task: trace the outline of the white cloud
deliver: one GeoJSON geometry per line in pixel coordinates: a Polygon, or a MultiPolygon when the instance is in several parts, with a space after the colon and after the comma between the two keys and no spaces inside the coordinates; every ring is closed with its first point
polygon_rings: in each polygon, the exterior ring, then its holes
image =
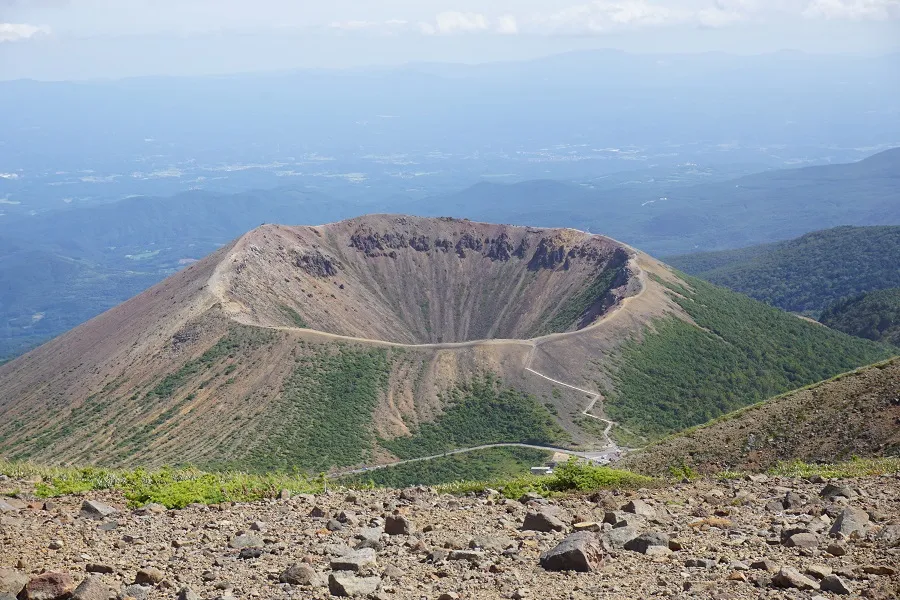
{"type": "Polygon", "coordinates": [[[496,31],[501,34],[514,34],[518,33],[518,23],[516,17],[512,15],[504,15],[497,20],[496,31]]]}
{"type": "Polygon", "coordinates": [[[434,23],[420,23],[420,28],[421,32],[429,35],[433,35],[437,34],[442,35],[458,33],[469,33],[482,32],[489,29],[489,21],[483,14],[477,13],[468,13],[453,11],[447,11],[441,13],[436,16],[434,23]]]}
{"type": "Polygon", "coordinates": [[[12,42],[31,38],[36,35],[50,33],[49,28],[45,27],[26,24],[4,23],[0,23],[0,42],[12,42]]]}
{"type": "Polygon", "coordinates": [[[886,20],[900,17],[900,0],[811,0],[803,13],[805,17],[814,18],[860,20],[886,20]]]}

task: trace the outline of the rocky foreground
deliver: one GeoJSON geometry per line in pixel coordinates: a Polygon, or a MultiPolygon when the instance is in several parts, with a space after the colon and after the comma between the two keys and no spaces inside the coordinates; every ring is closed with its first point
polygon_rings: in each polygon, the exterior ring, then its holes
{"type": "MultiPolygon", "coordinates": [[[[0,600],[73,598],[79,600],[134,599],[327,598],[333,596],[357,596],[381,599],[628,599],[661,597],[734,598],[831,598],[839,595],[877,599],[897,598],[900,585],[900,477],[895,475],[835,481],[755,477],[729,481],[706,480],[657,489],[599,492],[592,495],[547,500],[533,495],[509,501],[493,494],[457,498],[424,489],[335,492],[320,496],[295,496],[264,502],[167,510],[158,504],[130,511],[118,494],[107,493],[40,501],[26,491],[0,498],[0,600]]],[[[0,480],[0,491],[29,490],[30,482],[0,480]]]]}

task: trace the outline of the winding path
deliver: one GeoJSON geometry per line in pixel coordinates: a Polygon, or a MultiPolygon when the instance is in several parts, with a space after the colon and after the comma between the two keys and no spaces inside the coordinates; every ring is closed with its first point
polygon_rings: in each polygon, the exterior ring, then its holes
{"type": "Polygon", "coordinates": [[[528,340],[514,339],[491,339],[460,342],[420,344],[408,344],[340,335],[314,330],[289,327],[266,327],[273,330],[300,331],[316,336],[351,342],[359,342],[390,347],[411,347],[437,349],[456,349],[487,345],[526,345],[531,347],[522,369],[555,384],[590,396],[590,401],[580,414],[602,422],[606,425],[604,430],[605,446],[602,450],[591,452],[581,452],[568,449],[519,443],[497,443],[457,449],[439,454],[362,467],[350,470],[331,473],[327,478],[332,478],[384,469],[390,467],[433,460],[438,458],[494,448],[517,447],[536,449],[567,454],[602,464],[609,464],[623,452],[623,448],[617,445],[610,435],[611,429],[618,423],[595,415],[590,412],[598,402],[604,400],[600,393],[575,386],[552,378],[532,368],[535,353],[538,347],[544,343],[583,334],[602,325],[606,320],[620,312],[626,304],[642,295],[647,289],[646,272],[630,260],[635,268],[635,274],[640,284],[640,289],[634,294],[623,299],[622,303],[613,310],[586,327],[577,331],[556,333],[528,340]]]}

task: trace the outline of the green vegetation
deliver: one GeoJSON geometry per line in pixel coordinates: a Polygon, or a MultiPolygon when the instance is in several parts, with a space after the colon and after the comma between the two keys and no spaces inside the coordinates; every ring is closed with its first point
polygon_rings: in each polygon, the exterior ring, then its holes
{"type": "Polygon", "coordinates": [[[122,492],[133,507],[153,502],[159,503],[171,508],[182,508],[192,503],[212,504],[228,501],[244,502],[276,497],[284,488],[294,493],[318,493],[323,490],[324,480],[295,475],[281,474],[250,475],[236,472],[207,473],[194,469],[163,469],[151,471],[139,469],[129,471],[94,468],[46,467],[25,463],[12,463],[0,461],[0,472],[14,478],[39,478],[35,493],[41,497],[53,497],[97,490],[117,490],[122,492]]]}
{"type": "Polygon", "coordinates": [[[216,344],[196,359],[190,360],[175,372],[167,376],[158,384],[147,393],[147,399],[165,399],[173,397],[184,386],[200,374],[207,372],[222,360],[240,358],[243,353],[272,341],[274,335],[269,331],[261,328],[235,325],[216,344]]]}
{"type": "Polygon", "coordinates": [[[392,359],[388,350],[347,345],[311,346],[301,346],[293,373],[285,380],[280,397],[268,410],[266,432],[246,454],[227,466],[258,471],[305,469],[311,471],[324,471],[331,467],[355,465],[367,461],[375,441],[372,432],[372,415],[380,396],[386,392],[392,359]]]}
{"type": "Polygon", "coordinates": [[[900,286],[900,227],[842,227],[811,233],[794,240],[741,249],[670,257],[667,262],[679,269],[785,310],[816,316],[829,305],[841,299],[876,290],[900,286]]]}
{"type": "Polygon", "coordinates": [[[530,467],[543,465],[551,458],[551,453],[535,449],[516,447],[501,447],[481,450],[395,466],[345,477],[340,482],[351,487],[366,485],[401,488],[416,485],[435,485],[461,481],[483,481],[512,478],[528,474],[530,467]]]}
{"type": "Polygon", "coordinates": [[[862,294],[837,302],[826,309],[820,317],[821,322],[831,328],[855,336],[900,346],[900,288],[891,288],[862,294]]]}
{"type": "Polygon", "coordinates": [[[787,477],[804,478],[816,475],[826,478],[849,478],[869,476],[891,475],[900,473],[900,457],[889,457],[885,458],[857,458],[844,462],[832,464],[813,464],[797,461],[781,463],[769,471],[771,475],[787,477]]]}
{"type": "Polygon", "coordinates": [[[605,409],[611,417],[641,435],[654,438],[706,422],[723,414],[779,394],[891,356],[894,352],[889,347],[850,337],[758,303],[744,296],[711,285],[696,278],[685,277],[692,290],[658,281],[671,289],[673,298],[697,324],[691,324],[674,317],[661,318],[645,331],[643,339],[630,341],[623,346],[617,359],[616,389],[606,397],[605,409]]]}
{"type": "Polygon", "coordinates": [[[535,492],[545,496],[550,496],[571,493],[584,493],[604,489],[633,489],[655,485],[657,480],[627,471],[587,464],[576,459],[555,467],[553,475],[543,476],[529,475],[511,479],[482,482],[459,482],[438,486],[439,491],[453,494],[478,493],[490,489],[498,489],[506,498],[517,499],[527,492],[535,492]]]}
{"type": "Polygon", "coordinates": [[[537,337],[551,333],[564,332],[569,330],[574,326],[583,327],[581,320],[592,306],[606,295],[623,272],[628,258],[625,252],[620,252],[611,261],[594,279],[591,283],[565,302],[553,315],[553,316],[535,331],[531,332],[527,337],[537,337]]]}
{"type": "Polygon", "coordinates": [[[420,425],[419,429],[411,436],[379,441],[382,446],[401,458],[412,458],[439,454],[445,451],[494,443],[525,443],[539,445],[557,444],[567,440],[567,435],[555,421],[546,408],[530,395],[513,389],[503,387],[500,381],[491,373],[476,377],[467,384],[460,385],[447,392],[444,400],[446,408],[443,414],[433,422],[420,425]]]}
{"type": "Polygon", "coordinates": [[[286,305],[280,305],[279,307],[282,312],[289,318],[291,322],[295,327],[303,329],[309,327],[309,325],[295,309],[286,305]]]}

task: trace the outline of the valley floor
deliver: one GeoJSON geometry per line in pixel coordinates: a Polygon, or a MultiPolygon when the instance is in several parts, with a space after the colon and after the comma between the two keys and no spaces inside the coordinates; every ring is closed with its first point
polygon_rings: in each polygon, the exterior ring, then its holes
{"type": "Polygon", "coordinates": [[[247,503],[168,510],[160,506],[131,511],[117,492],[96,492],[44,502],[33,496],[34,482],[6,479],[0,485],[0,573],[0,598],[44,572],[61,572],[76,586],[92,571],[99,572],[76,598],[102,599],[113,596],[154,599],[195,598],[327,598],[339,579],[348,585],[371,586],[370,597],[380,599],[482,599],[505,598],[552,600],[663,598],[833,598],[840,589],[871,599],[896,598],[900,582],[900,476],[892,474],[831,481],[769,476],[724,480],[710,479],[637,491],[601,491],[591,495],[507,500],[491,495],[452,496],[429,489],[347,491],[247,503]],[[542,553],[552,549],[582,522],[593,522],[604,559],[591,573],[548,572],[538,564],[542,553]],[[117,512],[94,520],[80,512],[84,500],[96,500],[115,507],[117,512]],[[525,521],[538,523],[545,532],[524,529],[525,521]],[[352,554],[352,547],[370,548],[352,554]]]}

